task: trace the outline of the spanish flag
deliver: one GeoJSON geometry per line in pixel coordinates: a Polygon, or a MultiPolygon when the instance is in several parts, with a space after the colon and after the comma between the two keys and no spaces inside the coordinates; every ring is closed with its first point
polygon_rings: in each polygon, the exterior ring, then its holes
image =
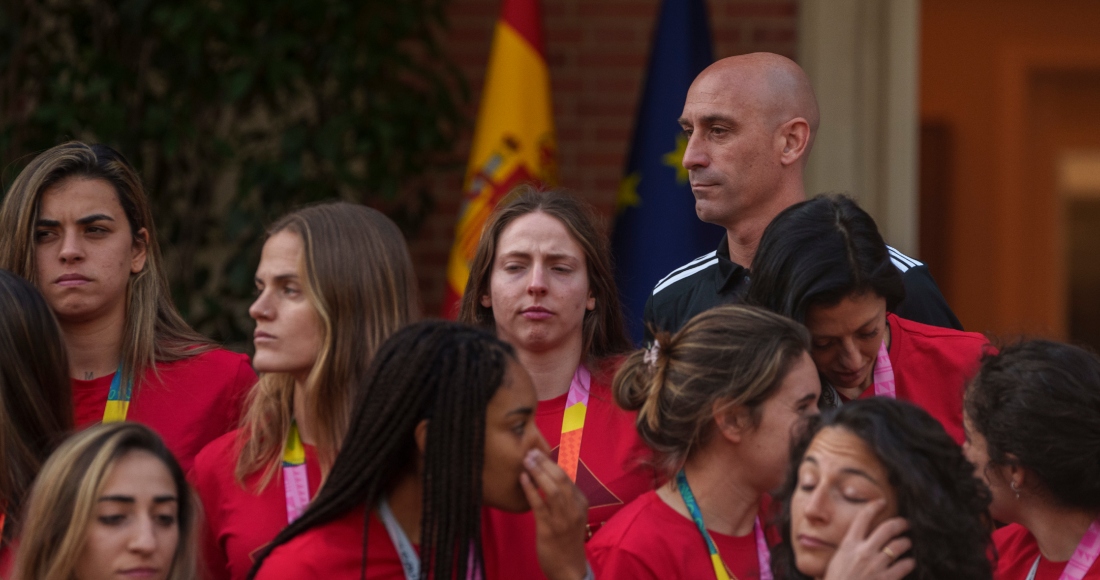
{"type": "Polygon", "coordinates": [[[454,319],[469,276],[469,266],[486,220],[498,202],[516,185],[533,182],[551,185],[557,182],[556,142],[553,128],[549,71],[546,61],[538,0],[504,0],[500,19],[496,24],[483,93],[464,183],[464,195],[447,269],[447,286],[442,315],[454,319]]]}

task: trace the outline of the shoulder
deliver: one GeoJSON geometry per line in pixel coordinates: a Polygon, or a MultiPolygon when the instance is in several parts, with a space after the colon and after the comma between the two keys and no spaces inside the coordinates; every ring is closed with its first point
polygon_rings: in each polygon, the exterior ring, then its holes
{"type": "Polygon", "coordinates": [[[963,331],[920,323],[891,314],[888,316],[891,327],[891,332],[898,332],[906,338],[919,342],[951,342],[952,348],[969,347],[980,350],[983,346],[989,343],[988,339],[980,333],[963,331]]]}
{"type": "Polygon", "coordinates": [[[1016,551],[1027,546],[1035,544],[1034,536],[1023,526],[1019,524],[1014,523],[1005,526],[993,532],[992,536],[994,544],[999,551],[1005,550],[1016,551]]]}
{"type": "Polygon", "coordinates": [[[667,508],[656,492],[651,490],[639,496],[616,513],[589,541],[589,549],[595,552],[604,551],[621,551],[632,552],[643,556],[648,553],[655,547],[666,546],[668,542],[664,530],[668,529],[669,520],[662,512],[662,508],[667,508]]]}
{"type": "Polygon", "coordinates": [[[191,477],[197,484],[199,479],[206,479],[214,474],[226,472],[231,474],[235,468],[237,459],[240,452],[239,430],[233,430],[213,440],[201,449],[195,458],[191,473],[191,477]]]}
{"type": "Polygon", "coordinates": [[[682,289],[694,285],[695,281],[703,277],[708,270],[716,268],[719,262],[717,251],[711,251],[673,270],[658,282],[651,293],[655,297],[669,289],[682,289]]]}
{"type": "Polygon", "coordinates": [[[903,275],[914,269],[924,267],[924,263],[914,258],[908,256],[891,246],[887,245],[887,249],[892,263],[903,275]]]}

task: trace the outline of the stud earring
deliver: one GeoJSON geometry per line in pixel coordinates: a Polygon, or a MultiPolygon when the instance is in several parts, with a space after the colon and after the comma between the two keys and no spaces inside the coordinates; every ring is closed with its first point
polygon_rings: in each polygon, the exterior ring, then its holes
{"type": "Polygon", "coordinates": [[[1013,492],[1015,495],[1016,500],[1020,500],[1020,491],[1017,486],[1015,482],[1016,481],[1011,481],[1010,484],[1010,488],[1013,492]]]}

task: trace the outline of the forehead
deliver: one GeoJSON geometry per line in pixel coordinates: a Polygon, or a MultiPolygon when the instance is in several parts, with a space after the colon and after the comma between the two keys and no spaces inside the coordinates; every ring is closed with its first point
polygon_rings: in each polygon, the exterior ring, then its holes
{"type": "Polygon", "coordinates": [[[283,230],[271,236],[264,244],[260,262],[256,275],[262,278],[262,274],[281,275],[288,273],[298,273],[301,265],[304,249],[301,236],[294,232],[287,230],[283,230]]]}
{"type": "Polygon", "coordinates": [[[822,472],[830,473],[853,469],[867,473],[880,482],[889,481],[885,467],[863,440],[848,430],[838,427],[825,427],[815,435],[804,457],[813,457],[822,472]]]}
{"type": "Polygon", "coordinates": [[[72,177],[51,186],[41,193],[38,203],[39,217],[49,219],[70,216],[78,218],[94,214],[104,214],[119,219],[124,217],[124,212],[115,189],[109,182],[99,179],[72,177]]]}
{"type": "Polygon", "coordinates": [[[808,395],[819,396],[821,387],[819,375],[809,352],[802,352],[791,364],[789,369],[772,398],[778,401],[788,402],[797,401],[808,395]]]}
{"type": "Polygon", "coordinates": [[[886,302],[884,298],[872,292],[865,292],[860,294],[850,295],[833,305],[818,305],[812,306],[807,310],[805,324],[813,335],[841,335],[853,333],[864,327],[869,322],[877,322],[880,318],[885,316],[886,302]]]}
{"type": "Polygon", "coordinates": [[[533,212],[517,218],[504,228],[499,237],[497,244],[497,256],[514,253],[537,254],[559,254],[584,259],[584,252],[580,245],[561,221],[554,217],[542,212],[533,212]]]}
{"type": "Polygon", "coordinates": [[[487,414],[490,420],[494,418],[502,418],[512,411],[519,408],[527,408],[534,409],[538,402],[532,380],[526,370],[515,359],[510,359],[501,385],[488,403],[487,414]]]}
{"type": "Polygon", "coordinates": [[[686,98],[682,116],[686,121],[695,122],[706,117],[733,117],[739,120],[752,120],[757,118],[762,105],[759,91],[754,90],[752,81],[745,75],[729,72],[715,71],[702,74],[692,83],[686,98]]]}
{"type": "Polygon", "coordinates": [[[129,496],[137,498],[176,495],[176,485],[170,472],[164,462],[150,452],[142,450],[133,450],[119,457],[111,468],[104,482],[101,495],[114,495],[129,496]]]}

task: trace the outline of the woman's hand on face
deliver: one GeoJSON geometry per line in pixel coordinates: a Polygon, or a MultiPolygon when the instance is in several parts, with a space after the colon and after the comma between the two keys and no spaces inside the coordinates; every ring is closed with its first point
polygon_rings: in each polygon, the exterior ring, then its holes
{"type": "Polygon", "coordinates": [[[871,533],[869,529],[872,520],[885,506],[885,500],[878,500],[868,505],[856,516],[830,562],[823,580],[900,580],[914,570],[916,563],[912,557],[901,558],[912,546],[910,539],[902,535],[908,528],[908,523],[904,518],[896,517],[888,519],[878,525],[871,533]]]}
{"type": "Polygon", "coordinates": [[[544,574],[551,580],[580,580],[585,577],[587,569],[585,547],[588,501],[565,472],[541,450],[532,449],[523,460],[527,472],[520,475],[520,481],[535,517],[538,559],[544,574]]]}

